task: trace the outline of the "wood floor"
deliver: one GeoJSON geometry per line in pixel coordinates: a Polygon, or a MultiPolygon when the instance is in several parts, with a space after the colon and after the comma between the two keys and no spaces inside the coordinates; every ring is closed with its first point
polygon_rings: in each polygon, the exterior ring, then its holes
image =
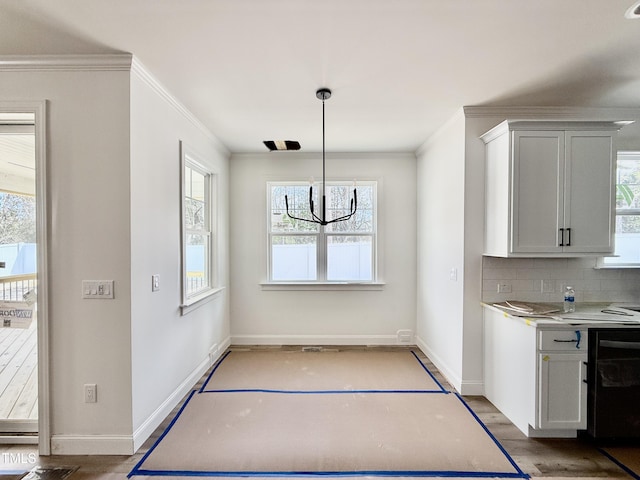
{"type": "MultiPolygon", "coordinates": [[[[498,440],[522,470],[534,479],[590,479],[594,478],[625,479],[633,478],[598,451],[597,447],[586,440],[576,439],[529,439],[514,426],[489,402],[484,397],[468,396],[464,399],[498,440]]],[[[92,479],[101,480],[125,479],[128,474],[161,434],[172,419],[173,413],[162,424],[136,455],[130,456],[54,456],[37,458],[35,446],[0,446],[1,455],[11,454],[14,459],[24,459],[22,466],[51,468],[56,467],[68,467],[75,470],[69,477],[39,475],[30,477],[45,480],[49,478],[68,478],[72,480],[92,479]]],[[[441,383],[447,388],[452,389],[432,363],[417,350],[413,349],[441,383]]],[[[388,348],[406,348],[404,347],[326,347],[331,349],[388,348]]],[[[10,465],[3,465],[3,457],[0,455],[0,470],[7,470],[10,465]]],[[[267,348],[298,349],[301,347],[253,347],[262,349],[267,348]]],[[[6,477],[0,476],[0,480],[21,478],[21,476],[6,477]]],[[[132,480],[158,478],[157,477],[136,477],[132,480]]],[[[197,385],[199,389],[207,375],[197,385]]]]}
{"type": "Polygon", "coordinates": [[[36,323],[35,319],[28,329],[12,328],[0,328],[0,420],[36,420],[38,411],[37,406],[37,385],[38,381],[37,368],[37,332],[36,323]]]}

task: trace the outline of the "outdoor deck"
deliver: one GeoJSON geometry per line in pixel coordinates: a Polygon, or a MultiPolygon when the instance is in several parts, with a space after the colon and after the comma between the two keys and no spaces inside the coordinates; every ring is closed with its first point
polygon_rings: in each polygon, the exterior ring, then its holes
{"type": "Polygon", "coordinates": [[[37,392],[38,381],[37,368],[37,323],[34,318],[29,329],[9,328],[0,328],[0,432],[4,420],[37,420],[38,411],[37,392]]]}

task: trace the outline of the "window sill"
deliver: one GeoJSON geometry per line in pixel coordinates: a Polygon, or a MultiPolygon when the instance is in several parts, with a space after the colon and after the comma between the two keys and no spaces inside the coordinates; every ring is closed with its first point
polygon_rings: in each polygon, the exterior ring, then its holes
{"type": "Polygon", "coordinates": [[[196,309],[208,303],[213,300],[221,294],[221,292],[225,290],[225,287],[218,287],[210,290],[196,297],[189,299],[187,303],[180,305],[181,313],[183,316],[196,309]]]}
{"type": "Polygon", "coordinates": [[[310,282],[306,283],[302,282],[262,282],[260,285],[263,291],[352,291],[380,291],[384,289],[385,283],[381,282],[368,282],[364,283],[348,282],[310,282]]]}
{"type": "Polygon", "coordinates": [[[604,257],[599,257],[596,261],[595,269],[640,269],[640,263],[635,263],[631,262],[614,264],[616,263],[604,263],[604,257]]]}
{"type": "Polygon", "coordinates": [[[640,269],[640,264],[634,264],[636,263],[632,264],[608,264],[596,265],[595,269],[640,269]]]}

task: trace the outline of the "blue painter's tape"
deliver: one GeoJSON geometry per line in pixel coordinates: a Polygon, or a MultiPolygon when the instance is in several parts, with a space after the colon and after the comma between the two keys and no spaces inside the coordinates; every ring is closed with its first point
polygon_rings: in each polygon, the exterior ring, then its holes
{"type": "Polygon", "coordinates": [[[217,363],[209,375],[199,391],[199,393],[203,393],[205,389],[211,378],[216,371],[224,360],[228,357],[231,352],[232,351],[228,351],[217,363]]]}
{"type": "Polygon", "coordinates": [[[432,379],[438,386],[443,392],[447,392],[447,391],[440,383],[429,369],[424,364],[418,357],[416,353],[412,350],[411,352],[415,358],[422,367],[429,375],[432,379]]]}
{"type": "Polygon", "coordinates": [[[222,389],[218,390],[206,390],[199,393],[265,393],[288,394],[345,394],[368,393],[393,393],[397,394],[399,393],[434,394],[446,394],[450,392],[439,390],[307,390],[288,390],[266,389],[222,389]]]}
{"type": "Polygon", "coordinates": [[[456,393],[456,397],[457,397],[485,431],[489,437],[493,440],[496,445],[502,452],[514,468],[520,473],[524,475],[522,471],[504,448],[496,438],[489,430],[486,426],[464,400],[460,394],[456,393]]]}
{"type": "Polygon", "coordinates": [[[194,389],[189,395],[180,409],[174,418],[169,425],[156,441],[153,445],[136,465],[133,469],[128,475],[128,479],[129,478],[134,475],[138,475],[140,473],[137,473],[140,467],[146,460],[155,449],[166,436],[177,421],[185,409],[187,405],[191,400],[196,392],[194,389]]]}
{"type": "Polygon", "coordinates": [[[386,477],[461,478],[483,478],[506,479],[530,479],[529,475],[520,473],[488,472],[448,471],[372,471],[365,470],[359,471],[324,471],[312,472],[278,471],[269,472],[253,471],[240,472],[232,471],[190,471],[186,470],[166,471],[140,470],[134,475],[140,475],[164,477],[171,476],[198,477],[207,477],[211,478],[220,477],[292,477],[303,478],[326,477],[359,477],[363,476],[378,477],[386,477]]]}

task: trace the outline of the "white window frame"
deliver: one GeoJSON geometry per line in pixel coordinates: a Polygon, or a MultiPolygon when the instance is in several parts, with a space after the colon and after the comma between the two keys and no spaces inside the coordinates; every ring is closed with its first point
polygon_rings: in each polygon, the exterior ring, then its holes
{"type": "MultiPolygon", "coordinates": [[[[596,268],[612,269],[613,268],[640,268],[640,262],[628,262],[619,260],[616,256],[612,257],[599,257],[597,260],[596,268]]],[[[631,160],[640,161],[640,151],[619,151],[617,155],[617,160],[631,160]]],[[[627,215],[640,216],[640,209],[616,209],[616,215],[627,215]]]]}
{"type": "MultiPolygon", "coordinates": [[[[297,232],[287,233],[271,231],[271,194],[273,186],[310,186],[308,181],[301,180],[299,181],[271,181],[267,182],[266,194],[267,198],[267,210],[266,214],[267,224],[266,230],[267,234],[266,244],[267,254],[267,280],[262,283],[263,289],[276,289],[308,290],[325,289],[329,290],[344,289],[352,289],[375,290],[381,289],[384,284],[379,280],[378,257],[378,240],[379,236],[378,227],[378,180],[358,180],[358,185],[365,185],[373,187],[373,228],[371,233],[341,232],[326,231],[325,227],[318,225],[317,232],[297,232]],[[317,276],[316,280],[273,280],[272,263],[272,236],[283,236],[290,235],[316,236],[317,240],[316,246],[317,250],[316,254],[317,276]],[[357,280],[349,280],[331,281],[327,280],[327,238],[331,236],[365,236],[371,238],[372,246],[371,261],[372,279],[367,281],[357,280]]],[[[353,181],[332,181],[326,180],[327,187],[353,185],[353,181]]],[[[318,198],[322,198],[322,187],[321,183],[315,183],[314,188],[317,192],[318,198]]],[[[316,205],[316,213],[320,215],[321,205],[316,205]]],[[[302,215],[306,218],[310,215],[302,215]]]]}
{"type": "Polygon", "coordinates": [[[217,174],[202,158],[183,142],[180,142],[180,186],[181,212],[180,217],[181,229],[181,310],[183,315],[210,299],[221,290],[218,286],[217,261],[217,190],[217,174]],[[187,229],[185,220],[186,214],[186,177],[185,173],[187,167],[205,176],[205,229],[192,231],[187,229]],[[193,293],[189,293],[188,288],[187,255],[187,236],[193,233],[202,234],[208,239],[205,243],[206,249],[206,266],[208,270],[207,283],[203,288],[193,293]]]}

